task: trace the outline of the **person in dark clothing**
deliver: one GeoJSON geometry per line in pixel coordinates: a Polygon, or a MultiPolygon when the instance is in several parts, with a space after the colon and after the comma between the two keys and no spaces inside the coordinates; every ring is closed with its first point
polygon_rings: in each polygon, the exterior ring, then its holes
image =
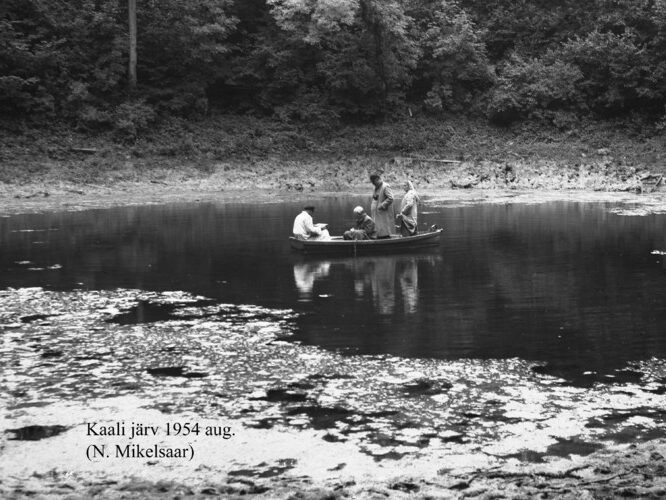
{"type": "Polygon", "coordinates": [[[373,220],[360,205],[353,209],[356,219],[356,226],[347,231],[343,235],[344,240],[356,240],[377,239],[377,232],[375,224],[373,220]]]}

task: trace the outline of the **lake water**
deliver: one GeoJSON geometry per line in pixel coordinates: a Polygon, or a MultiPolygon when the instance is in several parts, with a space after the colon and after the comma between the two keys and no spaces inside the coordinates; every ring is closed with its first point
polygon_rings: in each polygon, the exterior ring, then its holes
{"type": "MultiPolygon", "coordinates": [[[[445,228],[442,245],[419,253],[348,258],[303,257],[290,251],[287,238],[302,203],[222,204],[184,204],[132,207],[53,214],[18,215],[0,219],[0,288],[43,287],[48,290],[110,290],[118,288],[157,291],[184,291],[227,304],[249,304],[278,309],[293,309],[297,314],[293,340],[349,354],[387,354],[406,358],[465,359],[518,359],[540,363],[539,372],[558,376],[575,385],[637,377],[630,362],[666,357],[666,268],[663,255],[653,252],[666,251],[666,215],[631,217],[613,214],[611,205],[562,202],[529,205],[423,205],[420,220],[422,229],[436,223],[445,228]]],[[[315,221],[328,222],[332,233],[339,233],[352,225],[351,208],[368,200],[364,197],[343,197],[318,200],[315,221]]],[[[170,310],[145,304],[134,309],[124,321],[147,322],[168,318],[170,310]]]]}

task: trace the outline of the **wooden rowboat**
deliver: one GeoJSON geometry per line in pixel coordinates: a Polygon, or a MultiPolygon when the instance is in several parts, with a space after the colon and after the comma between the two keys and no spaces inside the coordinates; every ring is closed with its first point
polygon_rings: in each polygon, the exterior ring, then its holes
{"type": "Polygon", "coordinates": [[[443,228],[437,230],[406,237],[396,236],[387,239],[369,240],[345,240],[340,236],[334,236],[329,240],[303,240],[293,237],[289,237],[291,248],[307,254],[316,253],[344,254],[351,255],[370,253],[384,253],[402,251],[409,251],[426,247],[438,245],[443,228]]]}

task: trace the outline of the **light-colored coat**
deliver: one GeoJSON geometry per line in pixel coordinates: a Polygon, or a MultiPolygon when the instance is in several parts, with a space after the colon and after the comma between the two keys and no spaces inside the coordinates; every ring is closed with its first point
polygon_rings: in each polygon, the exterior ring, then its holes
{"type": "Polygon", "coordinates": [[[383,182],[380,186],[375,188],[371,208],[371,216],[375,223],[378,238],[389,236],[395,233],[395,210],[393,204],[393,194],[390,187],[387,183],[383,182]]]}
{"type": "Polygon", "coordinates": [[[417,227],[418,205],[419,198],[411,183],[410,183],[410,189],[405,194],[401,203],[400,215],[399,216],[401,220],[401,232],[403,236],[410,236],[417,233],[417,227]]]}
{"type": "Polygon", "coordinates": [[[325,225],[319,224],[314,224],[312,216],[308,212],[304,210],[295,218],[292,231],[294,236],[299,239],[322,240],[331,239],[327,229],[325,229],[325,225]]]}

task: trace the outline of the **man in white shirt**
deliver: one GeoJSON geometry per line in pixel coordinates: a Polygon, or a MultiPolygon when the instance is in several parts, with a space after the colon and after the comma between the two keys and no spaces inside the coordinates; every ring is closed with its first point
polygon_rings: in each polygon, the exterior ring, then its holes
{"type": "Polygon", "coordinates": [[[313,221],[312,215],[315,209],[311,204],[304,207],[302,212],[295,218],[293,228],[293,235],[297,238],[301,239],[320,240],[327,240],[331,238],[326,228],[326,224],[314,224],[313,221]]]}

